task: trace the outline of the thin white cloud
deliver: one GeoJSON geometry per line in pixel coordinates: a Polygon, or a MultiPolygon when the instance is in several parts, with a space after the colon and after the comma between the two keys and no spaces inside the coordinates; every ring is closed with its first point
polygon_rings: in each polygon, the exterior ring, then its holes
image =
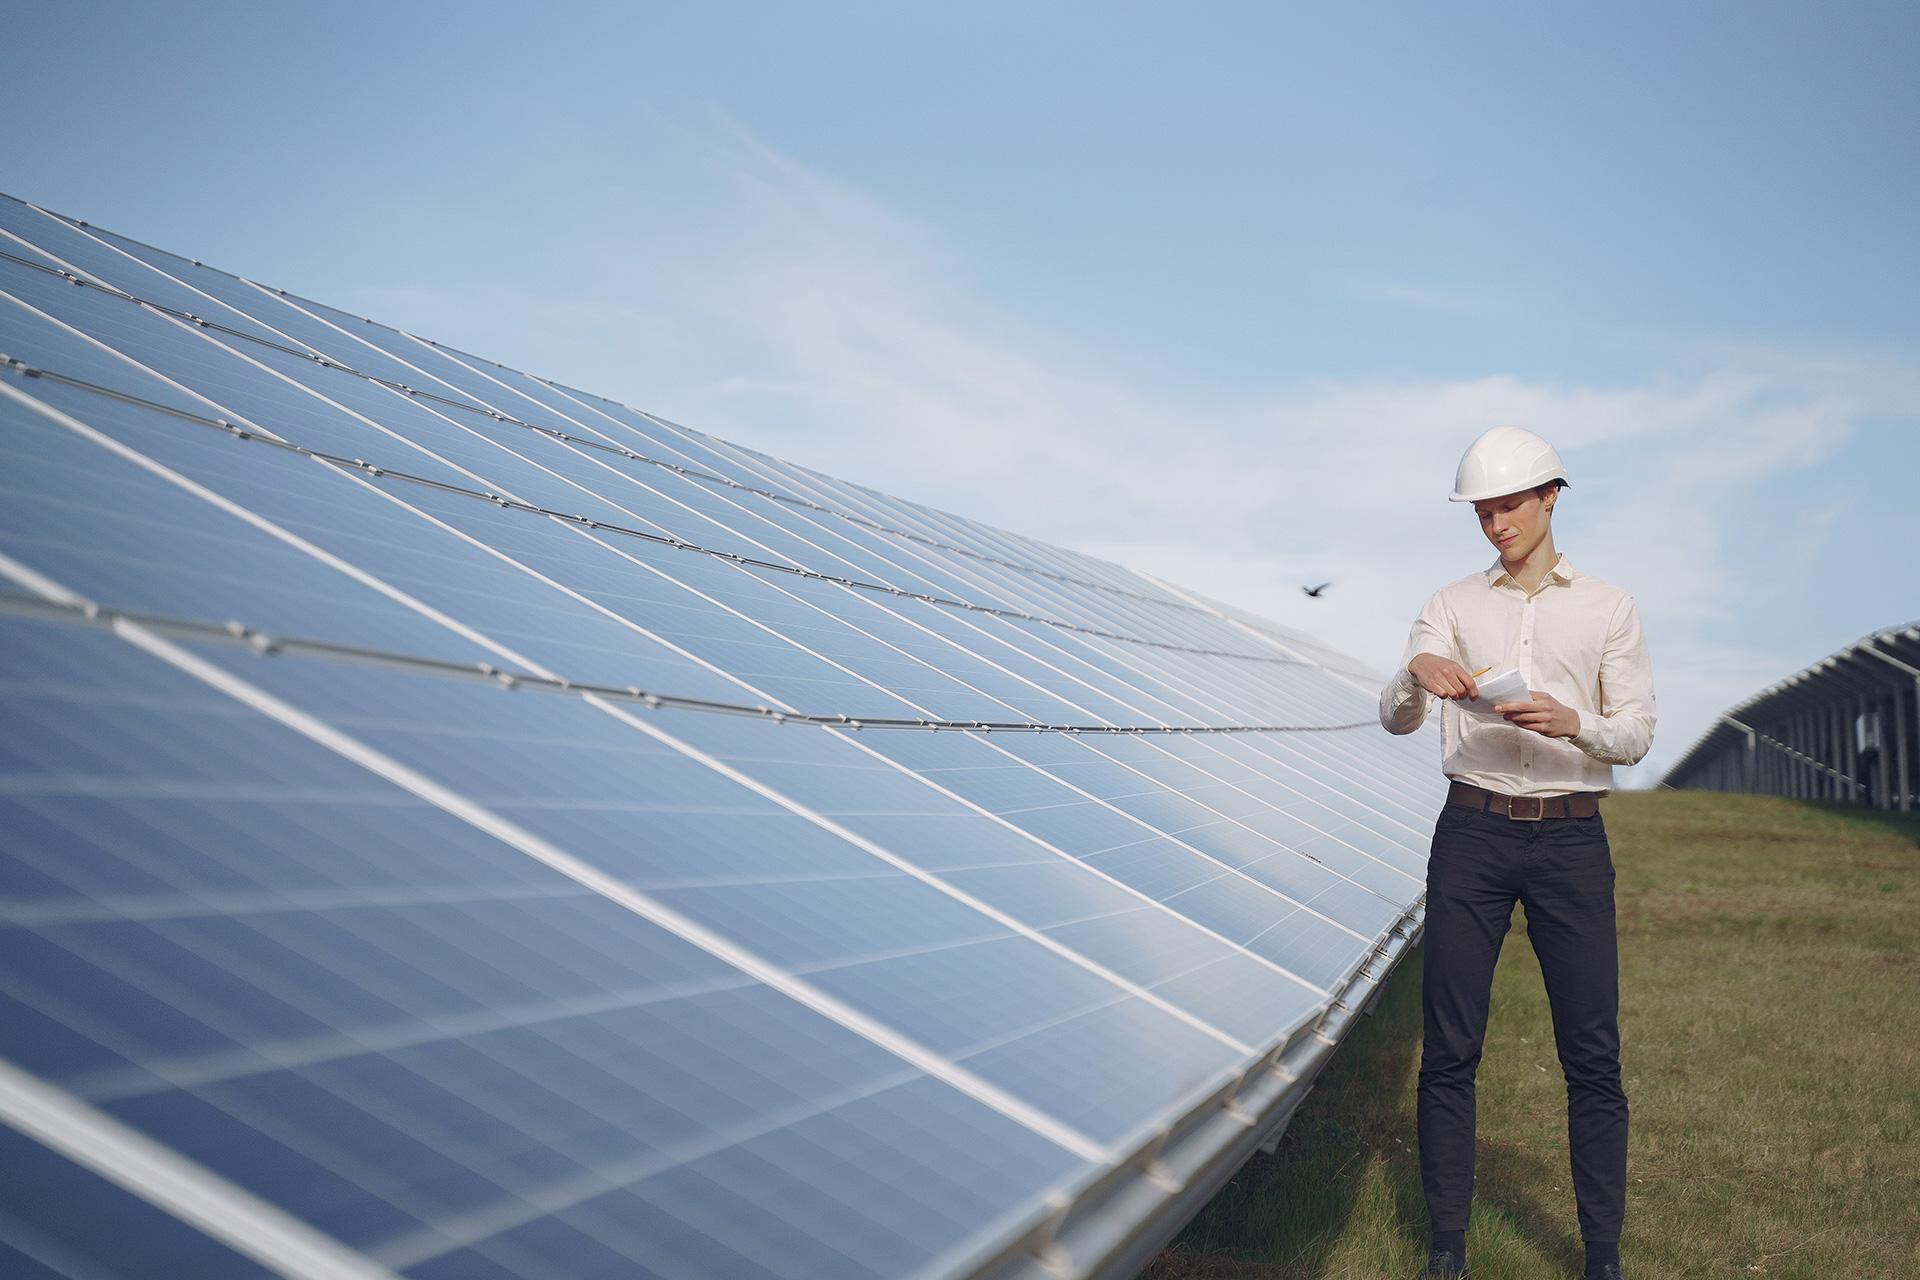
{"type": "Polygon", "coordinates": [[[1465,298],[1443,291],[1407,283],[1368,281],[1351,285],[1349,291],[1357,297],[1418,310],[1463,312],[1472,309],[1472,304],[1465,298]]]}
{"type": "Polygon", "coordinates": [[[1489,424],[1522,423],[1557,443],[1575,480],[1562,499],[1558,544],[1577,563],[1632,590],[1646,617],[1664,713],[1653,762],[1670,760],[1726,705],[1782,672],[1765,652],[1731,654],[1707,636],[1741,611],[1729,565],[1761,484],[1842,451],[1862,415],[1920,413],[1920,379],[1889,359],[1695,346],[1686,373],[1614,387],[1530,381],[1502,374],[1446,381],[1324,382],[1251,399],[1202,402],[1166,392],[994,304],[959,259],[923,230],[861,194],[728,129],[706,141],[725,198],[699,227],[642,225],[620,243],[585,246],[601,273],[601,294],[447,300],[449,312],[509,306],[542,337],[526,357],[536,372],[559,374],[711,432],[819,469],[1120,561],[1306,630],[1378,667],[1397,657],[1410,619],[1429,590],[1493,559],[1465,507],[1445,501],[1460,449],[1489,424]],[[1306,600],[1297,585],[1332,579],[1328,600],[1306,600]]]}

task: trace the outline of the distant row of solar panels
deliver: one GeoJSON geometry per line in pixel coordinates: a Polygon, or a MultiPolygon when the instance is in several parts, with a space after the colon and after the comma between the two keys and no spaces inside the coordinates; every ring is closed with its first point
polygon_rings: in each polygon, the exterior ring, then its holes
{"type": "Polygon", "coordinates": [[[1093,1274],[1127,1269],[1279,1121],[1418,928],[1433,778],[1420,743],[1377,733],[1369,675],[1319,645],[1112,565],[843,482],[7,199],[0,202],[0,700],[1,1142],[0,1273],[63,1276],[817,1277],[1093,1274]]]}

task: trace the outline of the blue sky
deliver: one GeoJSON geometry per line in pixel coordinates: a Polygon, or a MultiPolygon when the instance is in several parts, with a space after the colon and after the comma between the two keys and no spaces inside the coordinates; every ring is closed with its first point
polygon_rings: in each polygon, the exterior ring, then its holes
{"type": "Polygon", "coordinates": [[[1920,616],[1920,251],[1919,8],[1903,4],[1200,6],[524,6],[10,4],[0,58],[1,190],[833,472],[1128,562],[1314,632],[1384,668],[1428,590],[1494,558],[1467,512],[1444,499],[1459,452],[1483,426],[1518,421],[1557,442],[1573,473],[1556,536],[1571,560],[1634,591],[1646,618],[1662,714],[1653,754],[1623,781],[1647,785],[1727,704],[1874,628],[1920,616]],[[1327,598],[1308,602],[1295,584],[1331,579],[1327,598]]]}

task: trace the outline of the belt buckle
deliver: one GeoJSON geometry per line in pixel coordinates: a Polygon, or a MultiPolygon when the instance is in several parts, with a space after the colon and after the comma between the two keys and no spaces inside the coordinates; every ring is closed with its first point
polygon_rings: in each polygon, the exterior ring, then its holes
{"type": "Polygon", "coordinates": [[[1510,796],[1506,796],[1506,816],[1510,819],[1528,821],[1539,821],[1544,819],[1544,797],[1538,796],[1510,796]],[[1513,812],[1513,805],[1516,800],[1533,802],[1535,812],[1530,816],[1518,815],[1513,812]]]}

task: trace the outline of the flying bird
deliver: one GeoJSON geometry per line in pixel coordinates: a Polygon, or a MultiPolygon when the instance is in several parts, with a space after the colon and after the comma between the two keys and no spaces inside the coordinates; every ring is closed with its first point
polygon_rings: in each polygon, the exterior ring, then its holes
{"type": "Polygon", "coordinates": [[[1324,591],[1333,584],[1329,582],[1312,587],[1301,586],[1302,591],[1308,596],[1314,598],[1319,598],[1324,591]]]}

